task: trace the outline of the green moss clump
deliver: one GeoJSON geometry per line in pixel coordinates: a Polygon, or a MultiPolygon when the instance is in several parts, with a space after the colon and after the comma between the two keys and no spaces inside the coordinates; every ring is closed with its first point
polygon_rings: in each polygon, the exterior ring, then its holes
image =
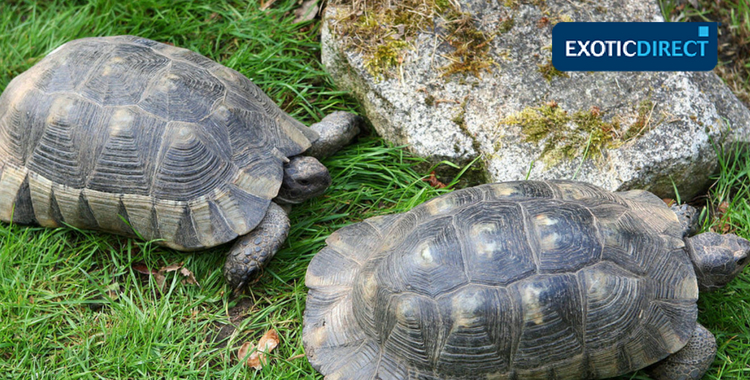
{"type": "Polygon", "coordinates": [[[571,115],[557,106],[554,101],[537,107],[528,107],[519,112],[509,116],[500,121],[499,125],[520,125],[524,141],[537,143],[545,139],[545,145],[540,156],[546,164],[551,165],[563,159],[572,159],[585,153],[588,157],[595,157],[600,156],[603,149],[618,146],[620,142],[616,135],[620,127],[618,119],[606,122],[602,119],[600,110],[595,107],[588,111],[577,111],[571,115]]]}
{"type": "Polygon", "coordinates": [[[399,62],[401,54],[401,50],[407,46],[407,43],[403,41],[391,40],[376,47],[370,58],[364,62],[365,67],[371,75],[378,79],[381,79],[384,73],[390,68],[396,66],[399,62]]]}
{"type": "MultiPolygon", "coordinates": [[[[332,0],[331,5],[339,6],[341,10],[335,24],[335,31],[346,39],[347,44],[361,52],[365,63],[365,67],[370,74],[379,79],[390,74],[392,68],[399,65],[406,50],[422,29],[435,29],[435,20],[444,19],[446,34],[441,38],[455,50],[445,56],[451,61],[442,70],[444,75],[459,73],[467,73],[479,76],[480,71],[487,70],[495,63],[489,55],[490,42],[495,35],[485,33],[478,29],[470,14],[461,11],[460,7],[456,2],[449,0],[405,0],[397,1],[375,0],[363,2],[352,2],[341,0],[332,0]]],[[[509,25],[505,22],[503,28],[512,28],[512,19],[509,25]]]]}
{"type": "Polygon", "coordinates": [[[549,82],[555,77],[564,77],[566,78],[570,76],[567,73],[557,70],[553,65],[550,58],[547,63],[543,64],[537,64],[539,71],[545,79],[549,82]]]}
{"type": "Polygon", "coordinates": [[[488,35],[477,28],[471,14],[454,10],[449,12],[446,17],[447,21],[447,29],[448,33],[445,39],[455,50],[447,56],[450,62],[447,66],[443,67],[444,75],[450,75],[458,73],[469,73],[480,78],[480,72],[488,69],[496,63],[490,56],[490,42],[494,38],[494,34],[488,35]]]}
{"type": "Polygon", "coordinates": [[[515,24],[514,18],[510,17],[508,17],[502,21],[498,27],[498,31],[497,32],[501,34],[509,32],[513,27],[515,24]]]}

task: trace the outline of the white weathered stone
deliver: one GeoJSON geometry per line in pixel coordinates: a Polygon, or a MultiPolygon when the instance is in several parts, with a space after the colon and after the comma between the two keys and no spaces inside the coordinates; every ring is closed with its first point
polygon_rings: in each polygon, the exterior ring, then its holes
{"type": "Polygon", "coordinates": [[[463,164],[481,155],[488,177],[494,181],[529,179],[573,178],[590,182],[611,190],[646,189],[662,196],[672,196],[674,182],[683,198],[691,197],[704,189],[717,165],[715,146],[750,141],[750,113],[713,72],[571,72],[568,77],[558,76],[546,81],[537,66],[550,63],[552,23],[540,25],[540,19],[584,21],[662,21],[657,2],[652,0],[607,0],[598,2],[546,1],[543,9],[525,2],[514,8],[504,6],[504,1],[470,0],[461,2],[462,10],[471,12],[479,29],[487,33],[497,31],[502,20],[512,17],[515,24],[508,32],[496,35],[491,42],[490,54],[497,65],[477,78],[471,75],[443,76],[440,69],[447,61],[444,55],[453,50],[438,34],[443,30],[437,18],[435,32],[422,32],[413,42],[415,48],[406,52],[402,64],[392,75],[376,79],[365,70],[362,55],[334,30],[342,6],[328,5],[322,35],[322,60],[340,88],[351,91],[363,105],[368,118],[381,136],[396,144],[407,144],[414,153],[437,162],[444,159],[463,164]],[[570,114],[598,107],[604,121],[620,120],[622,132],[637,119],[639,105],[648,100],[654,105],[647,126],[638,137],[616,147],[610,147],[595,157],[580,155],[574,159],[551,162],[541,155],[546,142],[525,142],[520,126],[499,124],[501,120],[526,108],[540,106],[552,101],[570,114]]]}

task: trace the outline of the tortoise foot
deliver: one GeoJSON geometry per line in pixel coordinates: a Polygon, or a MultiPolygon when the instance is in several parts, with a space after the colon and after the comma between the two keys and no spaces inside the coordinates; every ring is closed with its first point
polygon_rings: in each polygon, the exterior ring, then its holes
{"type": "Polygon", "coordinates": [[[700,380],[713,362],[717,351],[717,347],[714,335],[700,324],[696,324],[692,337],[682,349],[646,369],[647,373],[655,380],[700,380]]]}
{"type": "Polygon", "coordinates": [[[264,218],[254,230],[247,234],[238,238],[229,252],[223,271],[227,283],[236,291],[248,284],[252,278],[256,276],[258,272],[264,268],[286,239],[290,228],[290,224],[287,214],[279,205],[271,202],[264,218]]]}

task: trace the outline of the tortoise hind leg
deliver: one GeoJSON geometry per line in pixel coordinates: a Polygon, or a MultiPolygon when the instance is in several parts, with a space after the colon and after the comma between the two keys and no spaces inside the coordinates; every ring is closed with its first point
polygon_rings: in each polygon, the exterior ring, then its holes
{"type": "Polygon", "coordinates": [[[271,202],[264,217],[258,226],[249,233],[238,238],[229,252],[223,271],[227,283],[236,291],[248,284],[258,271],[264,268],[286,239],[290,228],[289,218],[281,206],[271,202]]]}
{"type": "Polygon", "coordinates": [[[661,361],[654,364],[645,370],[654,380],[700,380],[713,362],[717,351],[717,346],[714,335],[700,324],[696,324],[695,330],[687,344],[680,350],[661,361]]]}

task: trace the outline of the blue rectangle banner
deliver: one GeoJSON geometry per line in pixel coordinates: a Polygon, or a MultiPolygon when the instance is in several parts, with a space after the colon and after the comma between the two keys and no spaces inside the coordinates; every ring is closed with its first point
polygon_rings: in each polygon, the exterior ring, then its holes
{"type": "Polygon", "coordinates": [[[552,63],[557,70],[564,71],[710,71],[716,66],[718,57],[717,23],[709,22],[560,22],[552,28],[552,63]]]}

